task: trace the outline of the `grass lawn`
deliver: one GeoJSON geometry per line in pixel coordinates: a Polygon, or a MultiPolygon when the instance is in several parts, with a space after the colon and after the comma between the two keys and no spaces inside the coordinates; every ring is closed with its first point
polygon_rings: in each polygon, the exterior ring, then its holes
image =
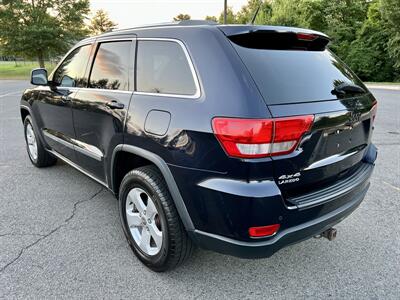
{"type": "MultiPolygon", "coordinates": [[[[18,60],[17,65],[12,61],[0,61],[0,79],[29,79],[30,77],[31,70],[35,68],[38,68],[39,66],[37,62],[27,61],[28,62],[19,61],[18,60]]],[[[46,67],[48,71],[49,74],[55,66],[47,62],[46,67]]]]}

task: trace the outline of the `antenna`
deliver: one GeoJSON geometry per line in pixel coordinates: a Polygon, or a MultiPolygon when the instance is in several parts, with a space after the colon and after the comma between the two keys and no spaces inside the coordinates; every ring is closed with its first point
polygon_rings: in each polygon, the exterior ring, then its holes
{"type": "Polygon", "coordinates": [[[254,25],[255,20],[261,7],[262,3],[262,1],[257,8],[249,24],[252,25],[254,25]]]}

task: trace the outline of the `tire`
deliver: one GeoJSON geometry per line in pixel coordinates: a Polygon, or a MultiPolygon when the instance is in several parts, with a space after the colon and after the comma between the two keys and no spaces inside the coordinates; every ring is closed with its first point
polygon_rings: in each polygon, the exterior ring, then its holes
{"type": "Polygon", "coordinates": [[[33,124],[32,118],[28,115],[24,120],[24,132],[26,144],[28,155],[33,165],[39,168],[51,166],[57,162],[56,158],[46,151],[38,135],[38,133],[33,124]]]}
{"type": "Polygon", "coordinates": [[[119,194],[119,207],[121,220],[123,229],[128,242],[135,254],[141,262],[154,271],[161,272],[169,270],[178,266],[188,259],[193,251],[193,245],[185,230],[163,177],[155,166],[144,166],[129,172],[124,178],[121,184],[119,194]],[[146,238],[149,233],[151,238],[146,238]],[[138,225],[141,219],[141,225],[138,225]],[[160,239],[162,242],[160,246],[160,239]]]}

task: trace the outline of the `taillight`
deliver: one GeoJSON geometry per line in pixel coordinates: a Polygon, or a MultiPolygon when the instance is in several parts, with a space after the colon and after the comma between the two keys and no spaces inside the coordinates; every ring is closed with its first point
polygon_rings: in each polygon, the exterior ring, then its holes
{"type": "Polygon", "coordinates": [[[294,150],[303,134],[309,130],[314,119],[314,115],[306,115],[308,116],[303,116],[283,118],[275,119],[275,131],[273,145],[271,155],[280,155],[289,153],[294,150]]]}
{"type": "Polygon", "coordinates": [[[245,158],[254,158],[278,155],[291,153],[295,149],[303,134],[309,130],[312,124],[314,117],[313,115],[300,116],[283,118],[269,119],[250,119],[228,118],[214,118],[212,124],[214,133],[228,155],[232,157],[245,158]]]}
{"type": "Polygon", "coordinates": [[[259,237],[266,237],[274,235],[279,230],[280,226],[280,224],[275,224],[271,225],[257,227],[253,227],[249,228],[249,236],[252,237],[256,238],[259,237]]]}

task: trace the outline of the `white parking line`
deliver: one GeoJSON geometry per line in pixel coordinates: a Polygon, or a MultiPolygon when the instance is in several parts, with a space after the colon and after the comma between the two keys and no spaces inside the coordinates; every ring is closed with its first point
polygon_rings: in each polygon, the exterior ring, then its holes
{"type": "Polygon", "coordinates": [[[393,185],[387,182],[383,181],[382,182],[389,186],[398,191],[400,191],[400,188],[393,185]]]}
{"type": "Polygon", "coordinates": [[[371,84],[367,84],[367,87],[370,89],[379,89],[390,90],[399,91],[400,89],[400,85],[387,85],[371,84]]]}
{"type": "Polygon", "coordinates": [[[0,95],[0,99],[1,98],[17,94],[24,92],[22,91],[14,91],[16,92],[12,92],[0,95]]]}

